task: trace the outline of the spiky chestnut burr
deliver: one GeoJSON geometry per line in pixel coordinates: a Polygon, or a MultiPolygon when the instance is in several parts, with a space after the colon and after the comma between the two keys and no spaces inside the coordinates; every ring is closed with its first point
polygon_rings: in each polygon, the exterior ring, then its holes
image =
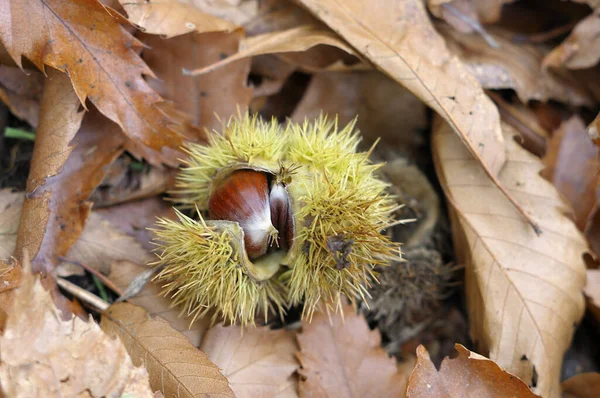
{"type": "Polygon", "coordinates": [[[370,164],[368,153],[356,152],[359,139],[352,123],[340,130],[336,122],[323,117],[311,122],[281,126],[274,120],[269,122],[247,115],[228,120],[221,133],[212,132],[207,146],[192,144],[186,148],[189,158],[178,176],[177,193],[182,206],[197,209],[198,221],[178,212],[179,222],[161,219],[157,228],[159,260],[155,264],[163,267],[157,278],[163,285],[167,294],[194,316],[202,315],[211,307],[228,322],[253,323],[256,313],[273,310],[283,313],[286,307],[304,303],[303,317],[310,318],[320,302],[335,310],[341,307],[341,293],[352,299],[368,294],[366,289],[375,276],[373,268],[398,259],[399,251],[381,231],[394,224],[392,215],[397,203],[387,193],[387,185],[375,175],[380,165],[370,164]],[[207,213],[221,220],[205,220],[201,215],[207,213]]]}

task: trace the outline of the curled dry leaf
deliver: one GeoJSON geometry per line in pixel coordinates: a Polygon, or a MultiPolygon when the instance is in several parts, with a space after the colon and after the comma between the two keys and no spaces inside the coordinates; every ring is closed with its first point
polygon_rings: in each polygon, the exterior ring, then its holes
{"type": "Polygon", "coordinates": [[[565,398],[590,398],[598,395],[600,388],[600,373],[593,373],[584,373],[576,375],[566,380],[562,384],[563,392],[565,398]]]}
{"type": "Polygon", "coordinates": [[[49,293],[44,290],[39,280],[32,275],[25,261],[24,283],[16,292],[12,308],[9,312],[6,327],[0,339],[0,384],[9,397],[60,396],[87,396],[96,397],[132,395],[136,397],[153,397],[148,380],[148,374],[144,368],[134,366],[123,345],[119,340],[108,337],[92,319],[87,322],[71,315],[71,319],[62,320],[62,314],[55,306],[49,293]]]}
{"type": "Polygon", "coordinates": [[[203,352],[192,346],[186,337],[172,328],[167,321],[159,317],[152,317],[143,309],[134,305],[125,303],[120,303],[112,306],[103,314],[101,325],[103,330],[110,335],[119,337],[131,356],[134,364],[143,365],[147,369],[150,376],[150,384],[153,390],[159,390],[167,397],[234,397],[227,380],[220,372],[218,367],[213,364],[203,352]]]}
{"type": "Polygon", "coordinates": [[[300,52],[305,51],[317,45],[326,45],[339,48],[345,51],[349,54],[355,54],[354,50],[349,46],[334,33],[311,25],[303,25],[283,31],[270,32],[247,38],[240,42],[239,51],[235,54],[220,61],[205,67],[187,71],[187,74],[198,75],[207,73],[238,60],[249,57],[265,54],[296,52],[300,52]]]}
{"type": "Polygon", "coordinates": [[[537,397],[521,380],[507,372],[503,371],[497,364],[487,358],[470,351],[460,344],[456,344],[455,348],[458,353],[458,357],[451,359],[446,357],[443,361],[438,372],[426,349],[421,344],[417,349],[417,362],[408,382],[406,398],[447,397],[498,397],[531,398],[537,397]]]}
{"type": "Polygon", "coordinates": [[[455,249],[458,260],[466,266],[466,292],[471,334],[480,352],[489,352],[489,357],[501,367],[533,386],[537,373],[537,387],[533,390],[545,397],[558,397],[560,393],[559,381],[562,358],[571,341],[574,328],[583,315],[584,303],[582,292],[585,282],[585,266],[581,257],[587,248],[586,242],[574,224],[565,214],[565,205],[552,185],[540,176],[541,161],[521,148],[513,139],[516,131],[504,124],[508,161],[499,175],[500,180],[540,224],[544,233],[537,237],[506,199],[488,179],[477,165],[477,161],[464,149],[447,124],[438,119],[434,128],[433,147],[436,170],[449,202],[451,212],[455,249]]]}
{"type": "MultiPolygon", "coordinates": [[[[190,325],[191,317],[182,316],[182,309],[178,307],[173,307],[170,299],[160,294],[162,290],[161,286],[153,282],[148,282],[139,293],[126,301],[141,307],[147,311],[150,316],[159,316],[164,319],[176,330],[186,337],[194,347],[199,347],[203,336],[210,326],[210,317],[200,318],[190,325]]],[[[109,278],[122,292],[125,292],[138,276],[149,269],[147,266],[137,263],[129,261],[115,261],[111,266],[109,278]]]]}
{"type": "Polygon", "coordinates": [[[295,333],[285,330],[271,330],[267,327],[249,328],[242,329],[238,326],[225,327],[220,324],[207,331],[200,348],[214,364],[218,366],[227,378],[236,397],[241,398],[269,397],[290,398],[298,396],[297,389],[298,381],[295,373],[299,366],[295,356],[297,349],[295,333]]]}
{"type": "Polygon", "coordinates": [[[511,40],[514,33],[500,28],[489,28],[488,33],[498,44],[497,48],[491,47],[481,36],[462,34],[444,24],[439,24],[435,26],[445,39],[449,49],[463,61],[484,88],[493,89],[514,89],[522,102],[526,103],[530,100],[537,100],[545,102],[551,99],[575,106],[593,106],[595,101],[590,95],[588,89],[581,84],[568,70],[551,70],[542,68],[542,60],[545,53],[540,46],[524,43],[516,44],[511,40]]]}
{"type": "Polygon", "coordinates": [[[509,3],[516,1],[514,0],[427,0],[427,5],[432,14],[439,18],[443,19],[447,22],[455,29],[463,33],[477,32],[481,29],[480,24],[489,24],[497,22],[500,18],[503,5],[509,3]]]}
{"type": "Polygon", "coordinates": [[[395,359],[388,356],[381,346],[381,336],[377,330],[371,331],[363,315],[357,315],[352,306],[345,304],[343,310],[343,319],[338,313],[330,317],[324,313],[315,314],[312,323],[303,323],[303,331],[297,337],[300,348],[298,358],[302,367],[299,371],[301,378],[299,388],[301,396],[327,397],[400,397],[405,391],[408,374],[399,372],[395,359]]]}
{"type": "Polygon", "coordinates": [[[51,271],[57,264],[58,256],[65,256],[70,248],[80,236],[91,208],[91,203],[87,201],[92,192],[102,180],[106,171],[106,166],[116,159],[123,150],[125,139],[118,126],[107,119],[94,110],[85,114],[78,111],[80,103],[66,75],[55,71],[50,73],[43,94],[39,126],[36,136],[36,142],[27,183],[27,190],[17,240],[17,253],[21,253],[26,248],[32,256],[32,263],[35,271],[51,271]]]}
{"type": "MultiPolygon", "coordinates": [[[[114,122],[133,140],[159,153],[164,147],[179,148],[182,142],[181,136],[170,129],[171,122],[155,105],[163,100],[147,84],[142,75],[152,76],[152,72],[142,61],[134,48],[142,45],[120,25],[127,21],[111,9],[105,7],[96,0],[53,0],[29,2],[26,7],[20,0],[7,0],[5,4],[6,12],[0,13],[0,39],[13,59],[20,67],[24,56],[43,71],[46,65],[68,73],[78,98],[84,105],[87,98],[107,117],[114,122]]],[[[176,164],[176,157],[167,158],[167,151],[163,160],[176,164]]]]}
{"type": "Polygon", "coordinates": [[[126,12],[130,20],[141,28],[145,32],[151,34],[162,35],[169,38],[192,32],[202,33],[206,32],[227,31],[232,31],[236,27],[233,23],[200,11],[199,9],[191,5],[175,0],[119,0],[119,2],[126,12]]]}
{"type": "Polygon", "coordinates": [[[579,69],[590,68],[597,64],[600,59],[600,10],[597,10],[578,23],[567,38],[557,47],[552,50],[545,58],[543,62],[544,67],[551,67],[558,68],[563,66],[570,69],[579,69]]]}
{"type": "Polygon", "coordinates": [[[40,102],[44,80],[44,76],[40,72],[28,71],[26,75],[19,68],[0,65],[0,100],[8,106],[12,114],[28,123],[34,128],[38,126],[40,102]]]}
{"type": "Polygon", "coordinates": [[[214,130],[221,126],[219,119],[226,120],[240,109],[245,109],[249,105],[252,95],[252,89],[246,86],[250,69],[250,59],[239,60],[211,73],[201,76],[190,76],[182,74],[182,69],[193,69],[216,63],[228,55],[236,53],[244,35],[241,29],[231,33],[222,32],[198,34],[192,33],[166,40],[159,36],[141,35],[141,39],[152,48],[143,50],[143,58],[156,74],[158,79],[150,79],[150,85],[165,98],[174,102],[178,109],[186,113],[189,117],[191,124],[202,129],[214,130]]]}
{"type": "Polygon", "coordinates": [[[548,142],[547,152],[543,160],[545,168],[542,173],[543,177],[549,180],[571,205],[577,226],[581,231],[585,231],[589,221],[596,211],[597,203],[597,196],[596,191],[600,175],[592,170],[598,170],[600,166],[598,149],[593,143],[586,132],[586,127],[579,115],[564,122],[548,142]]]}

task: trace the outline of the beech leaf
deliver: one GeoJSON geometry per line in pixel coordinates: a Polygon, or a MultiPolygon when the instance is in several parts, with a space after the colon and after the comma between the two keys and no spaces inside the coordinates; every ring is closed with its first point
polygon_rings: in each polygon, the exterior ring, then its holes
{"type": "Polygon", "coordinates": [[[202,341],[201,350],[206,353],[210,360],[218,366],[229,380],[231,387],[237,398],[275,397],[297,397],[297,379],[295,373],[299,365],[295,356],[297,349],[297,345],[294,333],[284,330],[271,330],[267,327],[250,328],[242,329],[238,326],[225,327],[221,324],[209,329],[202,341]]]}
{"type": "Polygon", "coordinates": [[[150,376],[150,384],[153,389],[161,391],[165,397],[234,397],[227,380],[203,352],[192,346],[187,338],[172,328],[167,321],[159,317],[151,317],[143,308],[127,303],[120,303],[111,306],[102,316],[101,328],[109,335],[119,337],[131,356],[133,363],[138,365],[143,364],[150,376]]]}
{"type": "Polygon", "coordinates": [[[502,370],[499,366],[489,359],[470,351],[460,344],[456,344],[455,348],[458,353],[458,357],[451,359],[446,357],[443,361],[438,372],[426,349],[421,344],[417,349],[417,362],[408,382],[406,398],[445,397],[449,398],[476,397],[498,397],[531,398],[537,397],[523,382],[516,377],[502,370]]]}
{"type": "Polygon", "coordinates": [[[437,173],[450,205],[456,254],[459,262],[466,265],[466,294],[469,313],[471,334],[479,352],[489,352],[490,359],[531,386],[537,373],[537,386],[533,391],[545,397],[558,397],[562,358],[571,341],[575,325],[580,321],[584,310],[583,288],[585,284],[585,267],[582,257],[587,248],[585,240],[574,224],[566,215],[566,206],[555,188],[538,174],[543,166],[541,161],[519,146],[512,138],[517,134],[510,126],[504,125],[508,161],[499,175],[500,180],[543,228],[544,233],[537,237],[506,199],[486,177],[472,157],[453,134],[449,126],[438,119],[434,127],[433,150],[437,173]]]}
{"type": "Polygon", "coordinates": [[[330,317],[324,313],[316,313],[311,322],[303,324],[303,331],[297,337],[300,348],[298,358],[302,367],[299,371],[301,377],[300,396],[359,397],[401,397],[405,391],[408,374],[399,373],[395,359],[388,356],[381,346],[381,336],[377,330],[370,330],[363,315],[357,315],[351,305],[347,304],[343,306],[343,320],[339,313],[330,317]]]}

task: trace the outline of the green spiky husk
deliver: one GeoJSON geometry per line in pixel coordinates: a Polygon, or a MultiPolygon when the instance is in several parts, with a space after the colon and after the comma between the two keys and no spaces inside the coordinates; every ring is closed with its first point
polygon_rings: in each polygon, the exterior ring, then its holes
{"type": "Polygon", "coordinates": [[[225,232],[216,230],[203,221],[195,221],[180,214],[180,222],[161,220],[157,231],[161,252],[157,264],[166,266],[158,277],[165,281],[166,294],[173,296],[190,314],[201,315],[212,306],[229,321],[252,322],[258,309],[283,311],[284,307],[304,303],[303,317],[310,318],[319,302],[339,309],[341,293],[352,299],[368,294],[366,289],[375,276],[373,268],[398,258],[399,251],[381,231],[393,224],[392,215],[397,203],[386,193],[387,185],[376,176],[379,166],[369,162],[369,153],[357,152],[359,136],[354,130],[354,122],[339,130],[336,122],[321,117],[312,122],[280,126],[274,119],[270,122],[246,115],[228,120],[222,133],[210,134],[208,146],[193,144],[185,148],[190,157],[178,177],[178,195],[183,205],[206,210],[213,183],[229,170],[241,167],[265,171],[279,177],[284,169],[296,227],[292,247],[283,259],[276,264],[282,268],[260,283],[240,263],[240,258],[246,258],[225,237],[225,232]],[[348,252],[336,252],[336,244],[348,252]]]}

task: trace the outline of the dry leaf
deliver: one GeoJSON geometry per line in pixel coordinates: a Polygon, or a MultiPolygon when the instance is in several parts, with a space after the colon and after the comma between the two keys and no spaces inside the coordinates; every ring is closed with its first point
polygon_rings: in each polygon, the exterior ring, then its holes
{"type": "Polygon", "coordinates": [[[180,333],[175,330],[163,319],[159,317],[153,318],[143,309],[131,304],[121,303],[112,306],[103,314],[101,326],[106,333],[112,336],[119,336],[124,345],[131,356],[134,364],[143,364],[150,376],[150,384],[153,389],[161,391],[165,397],[234,397],[227,380],[219,371],[218,367],[213,364],[204,353],[196,348],[180,333]]]}
{"type": "Polygon", "coordinates": [[[146,370],[140,367],[135,367],[121,342],[106,335],[92,319],[87,322],[73,316],[67,320],[61,320],[61,313],[55,306],[49,293],[44,290],[39,280],[28,271],[24,271],[24,283],[16,292],[12,309],[9,313],[5,331],[0,338],[0,384],[9,397],[63,396],[70,397],[88,396],[92,397],[121,396],[132,394],[136,397],[152,397],[146,370]]]}
{"type": "MultiPolygon", "coordinates": [[[[210,316],[202,318],[191,324],[191,317],[187,317],[182,313],[182,309],[178,307],[173,307],[171,299],[160,295],[162,289],[160,285],[153,282],[148,282],[136,296],[127,300],[129,302],[143,308],[152,316],[159,316],[164,319],[176,330],[186,337],[194,347],[199,347],[203,336],[210,326],[210,316]]],[[[149,269],[147,266],[129,261],[115,261],[111,266],[109,278],[121,291],[125,291],[138,276],[149,269]]]]}
{"type": "Polygon", "coordinates": [[[522,102],[526,103],[530,100],[537,100],[545,102],[551,99],[572,105],[581,106],[592,106],[596,102],[590,95],[587,88],[582,84],[568,71],[543,69],[541,65],[545,53],[542,47],[524,43],[516,44],[511,40],[515,33],[499,28],[490,28],[487,33],[499,44],[498,48],[491,47],[481,36],[462,34],[444,24],[439,24],[435,26],[445,39],[449,49],[463,61],[484,88],[493,89],[514,89],[522,102]]]}
{"type": "Polygon", "coordinates": [[[591,398],[597,396],[600,389],[600,373],[583,373],[574,376],[562,382],[563,393],[565,398],[591,398]]]}
{"type": "Polygon", "coordinates": [[[202,33],[207,32],[226,31],[230,31],[234,30],[236,26],[232,23],[227,21],[202,12],[195,7],[176,0],[118,0],[127,13],[128,18],[145,32],[151,34],[162,35],[168,38],[192,32],[202,33]]]}
{"type": "Polygon", "coordinates": [[[82,231],[92,204],[86,201],[96,187],[102,180],[106,171],[105,167],[117,158],[122,151],[125,139],[118,126],[108,120],[94,110],[86,114],[83,122],[84,113],[78,111],[80,103],[65,74],[54,71],[49,75],[42,100],[40,116],[40,125],[36,134],[36,142],[27,183],[27,192],[17,240],[17,253],[21,253],[26,248],[32,256],[32,263],[35,271],[51,271],[57,264],[58,256],[65,256],[82,231]]]}
{"type": "MultiPolygon", "coordinates": [[[[87,98],[107,117],[119,125],[130,138],[156,151],[161,151],[163,147],[179,148],[183,139],[170,129],[171,121],[154,106],[162,100],[148,85],[142,75],[153,75],[137,54],[135,48],[142,45],[119,25],[126,20],[112,10],[106,8],[96,0],[53,0],[28,2],[26,7],[18,0],[7,0],[0,21],[0,39],[19,67],[24,56],[43,71],[46,65],[68,73],[78,98],[84,105],[87,98]]],[[[176,164],[176,157],[167,158],[161,160],[176,164]]]]}
{"type": "Polygon", "coordinates": [[[203,12],[231,22],[236,25],[240,26],[244,25],[249,21],[256,17],[259,11],[259,7],[263,0],[190,0],[181,0],[181,2],[192,5],[203,12]]]}
{"type": "Polygon", "coordinates": [[[469,33],[478,31],[477,25],[481,24],[489,24],[497,22],[500,18],[503,4],[514,2],[516,0],[427,0],[427,5],[432,14],[439,18],[443,19],[451,25],[455,29],[463,33],[469,33]]]}
{"type": "Polygon", "coordinates": [[[11,189],[0,189],[0,260],[9,263],[15,249],[16,239],[21,214],[21,210],[23,201],[23,193],[17,192],[12,192],[11,189]]]}
{"type": "Polygon", "coordinates": [[[284,330],[271,330],[267,327],[254,327],[242,329],[238,326],[225,327],[221,323],[208,331],[202,341],[200,348],[228,379],[236,398],[279,397],[297,397],[297,379],[295,373],[299,366],[295,356],[297,349],[297,345],[294,333],[284,330]]]}
{"type": "Polygon", "coordinates": [[[238,60],[264,54],[299,52],[305,51],[317,45],[326,45],[339,48],[350,54],[354,54],[354,50],[350,47],[333,32],[310,25],[303,25],[283,31],[270,32],[247,38],[239,43],[239,52],[220,61],[212,64],[206,67],[196,69],[186,72],[190,74],[198,75],[207,73],[238,60]]]}
{"type": "Polygon", "coordinates": [[[421,344],[417,349],[417,363],[409,379],[406,394],[406,398],[445,397],[481,397],[495,397],[532,398],[536,397],[526,385],[516,377],[504,371],[495,363],[487,358],[470,351],[460,344],[456,344],[455,348],[458,353],[457,357],[452,359],[445,357],[438,372],[426,349],[421,344]]]}
{"type": "Polygon", "coordinates": [[[250,60],[241,60],[209,74],[201,76],[187,76],[182,73],[182,69],[193,69],[212,64],[237,51],[239,43],[243,40],[243,32],[239,30],[232,33],[212,33],[198,34],[192,33],[166,40],[158,36],[142,35],[142,40],[152,48],[143,51],[143,58],[156,74],[158,79],[151,79],[150,84],[158,93],[175,103],[178,108],[189,116],[191,124],[200,128],[210,130],[220,128],[221,124],[217,117],[226,120],[240,109],[248,108],[252,95],[252,89],[247,86],[248,75],[250,70],[250,60]]]}
{"type": "Polygon", "coordinates": [[[28,123],[34,128],[38,126],[40,102],[44,80],[44,76],[40,72],[28,71],[26,75],[19,68],[0,65],[0,98],[9,108],[12,114],[28,123]]]}
{"type": "Polygon", "coordinates": [[[358,316],[351,305],[346,304],[343,309],[344,320],[338,313],[330,317],[323,313],[316,314],[310,323],[303,323],[303,331],[297,337],[300,348],[298,358],[302,367],[299,371],[301,377],[300,386],[300,395],[304,397],[379,397],[401,397],[405,390],[408,374],[399,373],[395,358],[391,358],[381,347],[381,337],[377,330],[370,330],[362,314],[358,316]]]}
{"type": "Polygon", "coordinates": [[[377,139],[382,138],[383,143],[377,146],[375,150],[388,148],[412,154],[415,148],[423,144],[419,139],[418,131],[425,128],[427,124],[426,107],[413,95],[380,72],[325,72],[314,75],[306,92],[292,115],[292,120],[299,122],[317,117],[321,114],[337,115],[340,125],[344,125],[358,116],[357,126],[368,147],[377,139]]]}
{"type": "Polygon", "coordinates": [[[586,132],[586,127],[579,116],[574,116],[562,124],[549,141],[546,154],[543,160],[545,168],[542,173],[543,177],[549,180],[571,205],[577,226],[580,230],[585,231],[588,224],[596,209],[597,203],[597,196],[596,191],[599,181],[599,174],[593,171],[600,168],[598,148],[593,143],[586,132]]]}
{"type": "Polygon", "coordinates": [[[543,234],[537,237],[506,199],[486,177],[473,157],[465,150],[448,125],[438,119],[433,138],[433,150],[437,173],[450,204],[456,253],[459,262],[466,265],[466,293],[471,325],[470,332],[480,352],[489,353],[489,357],[501,367],[525,381],[529,385],[533,385],[537,373],[537,387],[533,390],[545,397],[558,397],[560,393],[559,382],[562,358],[570,343],[575,326],[583,316],[584,304],[582,290],[585,284],[585,267],[582,257],[588,246],[574,224],[565,214],[565,205],[552,185],[540,176],[541,161],[521,148],[513,139],[516,131],[504,124],[508,161],[499,175],[499,179],[542,227],[543,234]]]}
{"type": "Polygon", "coordinates": [[[21,265],[14,259],[9,262],[5,262],[0,259],[0,293],[9,290],[13,289],[19,286],[21,282],[21,278],[22,272],[21,265]]]}
{"type": "Polygon", "coordinates": [[[600,269],[587,269],[587,283],[585,289],[585,295],[589,298],[589,306],[594,307],[592,312],[598,317],[598,314],[600,314],[600,269]]]}
{"type": "Polygon", "coordinates": [[[543,63],[545,67],[551,67],[558,68],[563,66],[570,69],[583,69],[591,67],[597,64],[600,59],[600,11],[595,11],[577,24],[570,34],[562,43],[546,56],[543,63]]]}

